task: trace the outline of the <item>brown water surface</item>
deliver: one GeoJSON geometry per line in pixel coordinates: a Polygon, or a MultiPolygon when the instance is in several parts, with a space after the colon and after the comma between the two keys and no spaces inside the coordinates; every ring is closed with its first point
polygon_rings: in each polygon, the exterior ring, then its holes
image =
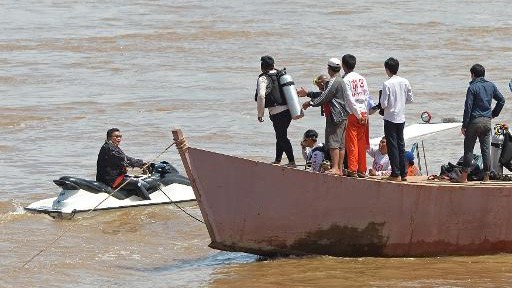
{"type": "MultiPolygon", "coordinates": [[[[406,123],[418,123],[421,111],[431,111],[435,122],[448,117],[461,119],[471,64],[480,63],[486,67],[488,79],[494,82],[509,101],[497,121],[511,123],[509,82],[512,76],[512,24],[509,1],[396,1],[366,0],[357,2],[307,1],[97,1],[10,1],[0,5],[0,170],[4,176],[0,196],[0,287],[358,287],[512,287],[512,259],[510,255],[403,259],[309,257],[260,261],[253,255],[221,252],[208,248],[209,239],[205,226],[171,206],[98,213],[82,221],[23,269],[19,267],[78,220],[64,221],[27,213],[21,208],[34,201],[54,196],[58,191],[52,180],[64,175],[94,178],[97,153],[108,128],[119,127],[124,135],[122,146],[127,154],[150,160],[170,144],[171,128],[180,127],[194,146],[271,162],[274,151],[274,134],[269,119],[260,124],[257,120],[253,98],[260,55],[272,54],[278,67],[286,67],[297,85],[313,89],[311,78],[325,71],[327,59],[349,53],[358,56],[357,71],[366,76],[373,96],[386,78],[383,61],[393,55],[401,62],[399,74],[411,81],[416,103],[407,107],[406,123]]],[[[456,129],[423,138],[429,171],[437,173],[440,165],[449,161],[456,162],[461,155],[463,139],[456,129]]],[[[309,109],[303,119],[293,122],[289,131],[296,157],[300,157],[299,142],[305,129],[314,128],[323,134],[324,121],[317,110],[309,109]]],[[[372,115],[371,137],[382,136],[382,119],[372,115]]],[[[183,171],[176,151],[172,149],[160,159],[169,161],[183,171]]],[[[198,207],[187,207],[190,214],[200,217],[198,207]]]]}

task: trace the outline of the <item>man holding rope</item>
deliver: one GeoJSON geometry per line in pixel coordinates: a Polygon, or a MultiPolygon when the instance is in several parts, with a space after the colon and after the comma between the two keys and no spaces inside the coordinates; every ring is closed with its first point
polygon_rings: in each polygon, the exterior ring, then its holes
{"type": "Polygon", "coordinates": [[[121,131],[117,128],[112,128],[107,131],[107,138],[100,150],[97,161],[97,168],[96,181],[101,182],[113,188],[120,187],[124,182],[128,182],[123,186],[129,190],[133,189],[137,191],[137,195],[144,200],[151,200],[143,182],[133,178],[125,178],[127,171],[127,167],[136,167],[140,168],[144,167],[146,163],[143,160],[130,157],[123,152],[119,146],[122,138],[121,131]]]}

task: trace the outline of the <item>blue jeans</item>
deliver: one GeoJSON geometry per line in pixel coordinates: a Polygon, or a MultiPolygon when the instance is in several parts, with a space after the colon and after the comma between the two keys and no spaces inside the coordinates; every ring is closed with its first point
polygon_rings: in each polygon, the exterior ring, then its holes
{"type": "Polygon", "coordinates": [[[473,152],[477,137],[479,141],[482,157],[483,165],[483,169],[486,173],[490,171],[490,147],[491,129],[492,131],[491,122],[491,118],[479,117],[471,121],[465,131],[464,145],[463,168],[464,171],[467,171],[471,164],[473,160],[473,152]]]}
{"type": "Polygon", "coordinates": [[[391,167],[391,176],[396,177],[400,176],[403,178],[407,177],[407,172],[405,164],[405,143],[403,133],[405,123],[395,123],[384,119],[384,131],[387,144],[389,158],[391,167]]]}

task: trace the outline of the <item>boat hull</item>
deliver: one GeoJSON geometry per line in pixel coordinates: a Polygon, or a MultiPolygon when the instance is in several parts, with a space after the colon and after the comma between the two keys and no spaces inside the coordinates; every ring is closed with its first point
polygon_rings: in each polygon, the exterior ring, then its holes
{"type": "Polygon", "coordinates": [[[405,183],[398,183],[373,179],[361,179],[335,176],[288,168],[193,148],[185,147],[180,153],[193,187],[211,239],[210,247],[221,250],[246,252],[263,256],[321,254],[325,255],[358,257],[362,256],[403,257],[454,255],[477,255],[512,252],[512,186],[508,184],[489,184],[473,183],[469,185],[430,183],[418,180],[405,183]]]}

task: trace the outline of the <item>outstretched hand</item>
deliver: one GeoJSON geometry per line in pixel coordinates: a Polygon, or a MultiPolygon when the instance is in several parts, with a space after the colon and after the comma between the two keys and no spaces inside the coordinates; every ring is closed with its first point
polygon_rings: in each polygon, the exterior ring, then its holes
{"type": "Polygon", "coordinates": [[[303,104],[302,106],[303,110],[307,110],[311,105],[310,101],[308,101],[304,103],[303,104]]]}
{"type": "Polygon", "coordinates": [[[299,97],[303,97],[307,96],[308,91],[303,87],[301,87],[298,91],[297,89],[297,93],[299,97]]]}

